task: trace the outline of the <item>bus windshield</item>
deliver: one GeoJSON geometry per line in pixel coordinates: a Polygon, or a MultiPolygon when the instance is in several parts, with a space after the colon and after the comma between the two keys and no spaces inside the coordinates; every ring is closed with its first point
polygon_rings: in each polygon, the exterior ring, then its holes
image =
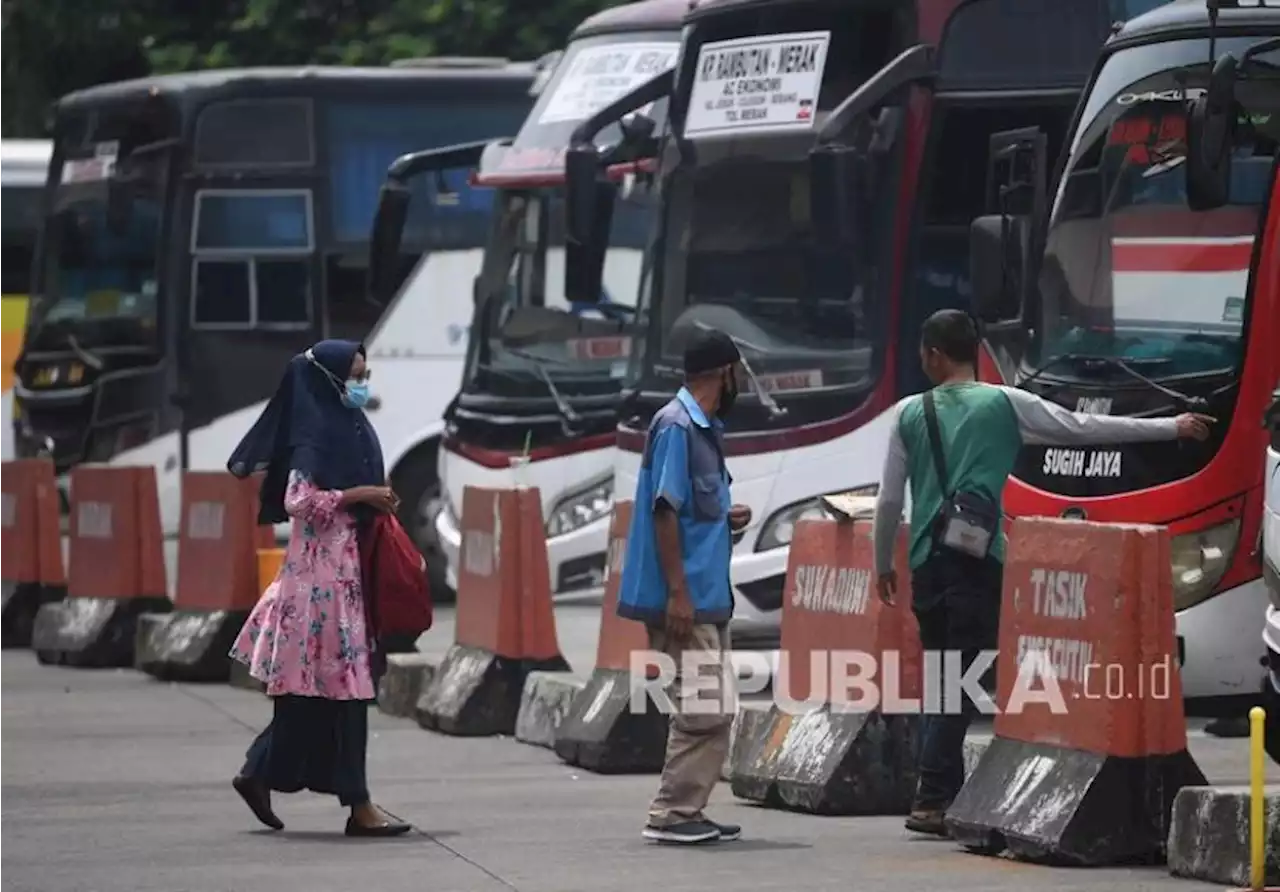
{"type": "MultiPolygon", "coordinates": [[[[877,167],[863,219],[877,222],[864,245],[833,248],[815,232],[810,215],[809,161],[800,150],[792,157],[775,152],[769,157],[728,158],[701,164],[678,163],[667,177],[663,228],[657,239],[658,265],[643,292],[642,314],[653,331],[631,365],[640,390],[657,394],[674,392],[681,382],[683,345],[691,333],[704,326],[719,329],[737,339],[759,385],[779,401],[792,402],[790,419],[819,420],[847,413],[872,392],[878,379],[876,357],[883,348],[887,286],[889,224],[893,212],[895,168],[892,155],[873,156],[877,167]]],[[[758,404],[747,403],[735,415],[735,431],[770,424],[758,404]]]]}
{"type": "MultiPolygon", "coordinates": [[[[818,3],[779,7],[774,14],[749,5],[691,23],[684,51],[695,63],[684,67],[675,88],[686,111],[679,139],[665,143],[662,162],[662,224],[656,240],[654,269],[642,293],[642,311],[648,330],[632,364],[630,380],[649,405],[680,387],[684,344],[698,329],[716,328],[735,338],[751,369],[747,388],[767,390],[786,410],[788,427],[849,414],[875,390],[886,325],[895,188],[902,146],[903,93],[896,93],[834,134],[838,143],[857,148],[868,165],[863,188],[847,200],[858,205],[859,234],[854,243],[837,245],[818,230],[812,213],[809,152],[815,135],[838,105],[890,61],[903,39],[887,7],[818,3]]],[[[759,400],[746,399],[734,413],[733,432],[772,427],[779,416],[759,400]]]]}
{"type": "Polygon", "coordinates": [[[835,389],[846,392],[868,389],[874,311],[867,291],[874,283],[874,270],[859,260],[856,252],[826,250],[818,241],[809,221],[808,161],[731,162],[679,172],[672,178],[672,208],[660,311],[670,323],[664,326],[661,363],[669,372],[680,367],[682,344],[691,326],[702,324],[723,330],[747,345],[748,359],[766,387],[776,383],[780,392],[835,389]]]}
{"type": "Polygon", "coordinates": [[[63,165],[62,178],[46,228],[46,249],[44,253],[43,298],[35,311],[32,347],[62,349],[68,332],[88,344],[109,336],[114,341],[147,346],[155,334],[157,306],[157,269],[162,230],[163,188],[163,161],[157,159],[137,167],[145,174],[109,196],[106,181],[76,182],[77,171],[83,171],[82,162],[68,161],[63,165]]]}
{"type": "MultiPolygon", "coordinates": [[[[1162,379],[1232,372],[1242,362],[1250,268],[1261,208],[1270,189],[1280,123],[1280,51],[1254,58],[1236,89],[1243,113],[1235,147],[1229,202],[1211,211],[1191,211],[1186,201],[1184,91],[1203,90],[1209,70],[1209,42],[1197,38],[1142,45],[1119,51],[1103,65],[1086,103],[1055,202],[1039,284],[1039,329],[1026,357],[1027,369],[1044,367],[1045,377],[1062,378],[1080,370],[1056,358],[1068,353],[1119,359],[1149,377],[1162,379]]],[[[1217,52],[1240,55],[1261,37],[1230,37],[1217,40],[1217,52]]],[[[1104,376],[1125,375],[1123,367],[1105,366],[1104,376]]]]}
{"type": "Polygon", "coordinates": [[[651,216],[647,193],[637,189],[615,206],[600,303],[593,306],[573,306],[565,299],[564,206],[562,188],[503,192],[485,267],[505,272],[504,287],[481,301],[471,330],[478,339],[464,393],[484,393],[496,396],[547,399],[547,378],[551,378],[564,397],[605,395],[619,391],[625,373],[634,327],[634,308],[646,236],[651,216]]]}
{"type": "Polygon", "coordinates": [[[2,198],[0,215],[3,237],[3,264],[0,268],[3,284],[0,288],[4,295],[28,297],[30,289],[30,273],[36,238],[40,225],[43,185],[13,185],[5,184],[0,191],[2,198]]]}

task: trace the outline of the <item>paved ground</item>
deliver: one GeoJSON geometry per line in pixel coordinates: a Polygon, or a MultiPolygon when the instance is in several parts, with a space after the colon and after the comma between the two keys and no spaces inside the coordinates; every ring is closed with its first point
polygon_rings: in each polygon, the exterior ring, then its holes
{"type": "MultiPolygon", "coordinates": [[[[409,721],[374,714],[370,758],[371,783],[380,802],[421,829],[395,841],[347,841],[341,834],[343,815],[333,800],[307,795],[278,798],[278,810],[289,827],[279,835],[260,830],[227,784],[251,738],[268,720],[268,702],[257,694],[227,687],[169,685],[130,671],[97,672],[38,666],[29,652],[5,652],[0,663],[3,717],[3,865],[6,888],[26,892],[240,892],[269,889],[471,892],[518,889],[524,892],[669,892],[748,889],[874,892],[908,889],[969,890],[1210,890],[1217,886],[1173,879],[1160,869],[1060,871],[969,855],[945,841],[912,839],[897,818],[820,818],[760,809],[735,802],[723,784],[715,798],[715,816],[745,825],[744,840],[691,851],[653,847],[638,836],[653,777],[597,777],[562,766],[550,752],[506,739],[456,739],[425,732],[409,721]]],[[[1244,741],[1218,741],[1194,734],[1193,748],[1210,774],[1245,776],[1244,741]]],[[[428,638],[446,640],[447,614],[428,638]]]]}

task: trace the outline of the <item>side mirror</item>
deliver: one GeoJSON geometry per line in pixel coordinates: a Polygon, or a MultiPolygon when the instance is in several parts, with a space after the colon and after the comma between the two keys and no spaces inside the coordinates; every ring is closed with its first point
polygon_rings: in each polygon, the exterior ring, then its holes
{"type": "Polygon", "coordinates": [[[815,234],[820,243],[837,248],[855,245],[865,232],[863,214],[866,187],[864,157],[858,149],[842,145],[830,144],[820,146],[810,151],[810,213],[815,234]]]}
{"type": "Polygon", "coordinates": [[[377,305],[385,305],[390,299],[395,288],[400,256],[400,246],[410,201],[410,190],[403,184],[390,179],[381,188],[370,241],[370,257],[368,281],[368,298],[377,305]]]}
{"type": "Polygon", "coordinates": [[[108,231],[115,236],[122,236],[127,233],[132,221],[133,199],[131,188],[128,184],[113,176],[107,180],[107,192],[105,214],[105,223],[108,231]]]}
{"type": "Polygon", "coordinates": [[[592,238],[594,218],[598,201],[598,185],[600,178],[600,163],[597,151],[593,144],[571,145],[565,152],[565,178],[566,184],[565,207],[566,212],[565,231],[567,241],[571,243],[586,243],[592,238]]]}
{"type": "Polygon", "coordinates": [[[565,298],[571,303],[582,303],[593,304],[600,302],[603,290],[603,270],[608,246],[618,186],[610,182],[601,180],[593,184],[592,192],[587,195],[594,199],[588,226],[589,237],[583,241],[566,240],[565,298]]]}
{"type": "Polygon", "coordinates": [[[984,322],[1012,321],[1020,317],[1020,283],[1023,272],[1020,223],[1001,215],[989,215],[975,219],[970,226],[970,278],[972,290],[972,310],[974,315],[984,322]]]}
{"type": "Polygon", "coordinates": [[[600,163],[595,147],[591,144],[570,146],[566,153],[566,249],[565,296],[570,302],[597,303],[601,295],[605,254],[607,250],[617,189],[616,185],[601,176],[600,163]]]}
{"type": "Polygon", "coordinates": [[[658,146],[654,136],[657,126],[656,121],[641,113],[637,112],[626,116],[618,123],[623,137],[617,148],[629,158],[653,157],[657,152],[658,146]]]}
{"type": "Polygon", "coordinates": [[[988,209],[1009,216],[1037,219],[1043,208],[1047,190],[1046,175],[1047,137],[1041,129],[1035,126],[993,133],[990,137],[987,168],[986,201],[988,209]],[[1007,172],[1002,183],[997,177],[997,169],[1005,165],[1007,172]]]}
{"type": "Polygon", "coordinates": [[[1186,186],[1188,207],[1196,211],[1210,210],[1224,205],[1229,198],[1232,150],[1237,120],[1237,104],[1235,98],[1235,82],[1239,62],[1229,53],[1219,58],[1215,64],[1206,91],[1187,103],[1187,137],[1186,186]]]}

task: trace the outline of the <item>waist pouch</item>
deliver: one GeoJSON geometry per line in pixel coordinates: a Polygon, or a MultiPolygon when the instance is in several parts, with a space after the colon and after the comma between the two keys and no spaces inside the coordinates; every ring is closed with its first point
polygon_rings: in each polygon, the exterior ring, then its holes
{"type": "Polygon", "coordinates": [[[998,504],[985,496],[968,492],[950,493],[946,465],[932,392],[924,393],[924,407],[936,473],[943,496],[943,505],[935,522],[934,535],[935,544],[946,549],[980,559],[987,556],[998,534],[1002,515],[998,504]]]}
{"type": "Polygon", "coordinates": [[[935,538],[936,544],[978,558],[984,558],[988,555],[998,533],[1001,516],[999,508],[983,496],[967,493],[959,493],[944,501],[938,520],[935,538]]]}

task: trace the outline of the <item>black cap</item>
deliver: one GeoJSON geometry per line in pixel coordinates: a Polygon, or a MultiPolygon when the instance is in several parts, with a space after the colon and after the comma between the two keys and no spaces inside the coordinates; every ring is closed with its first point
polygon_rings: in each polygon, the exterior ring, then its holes
{"type": "Polygon", "coordinates": [[[698,328],[690,337],[684,350],[684,371],[686,376],[692,376],[734,364],[742,358],[736,345],[729,335],[719,330],[698,328]]]}

